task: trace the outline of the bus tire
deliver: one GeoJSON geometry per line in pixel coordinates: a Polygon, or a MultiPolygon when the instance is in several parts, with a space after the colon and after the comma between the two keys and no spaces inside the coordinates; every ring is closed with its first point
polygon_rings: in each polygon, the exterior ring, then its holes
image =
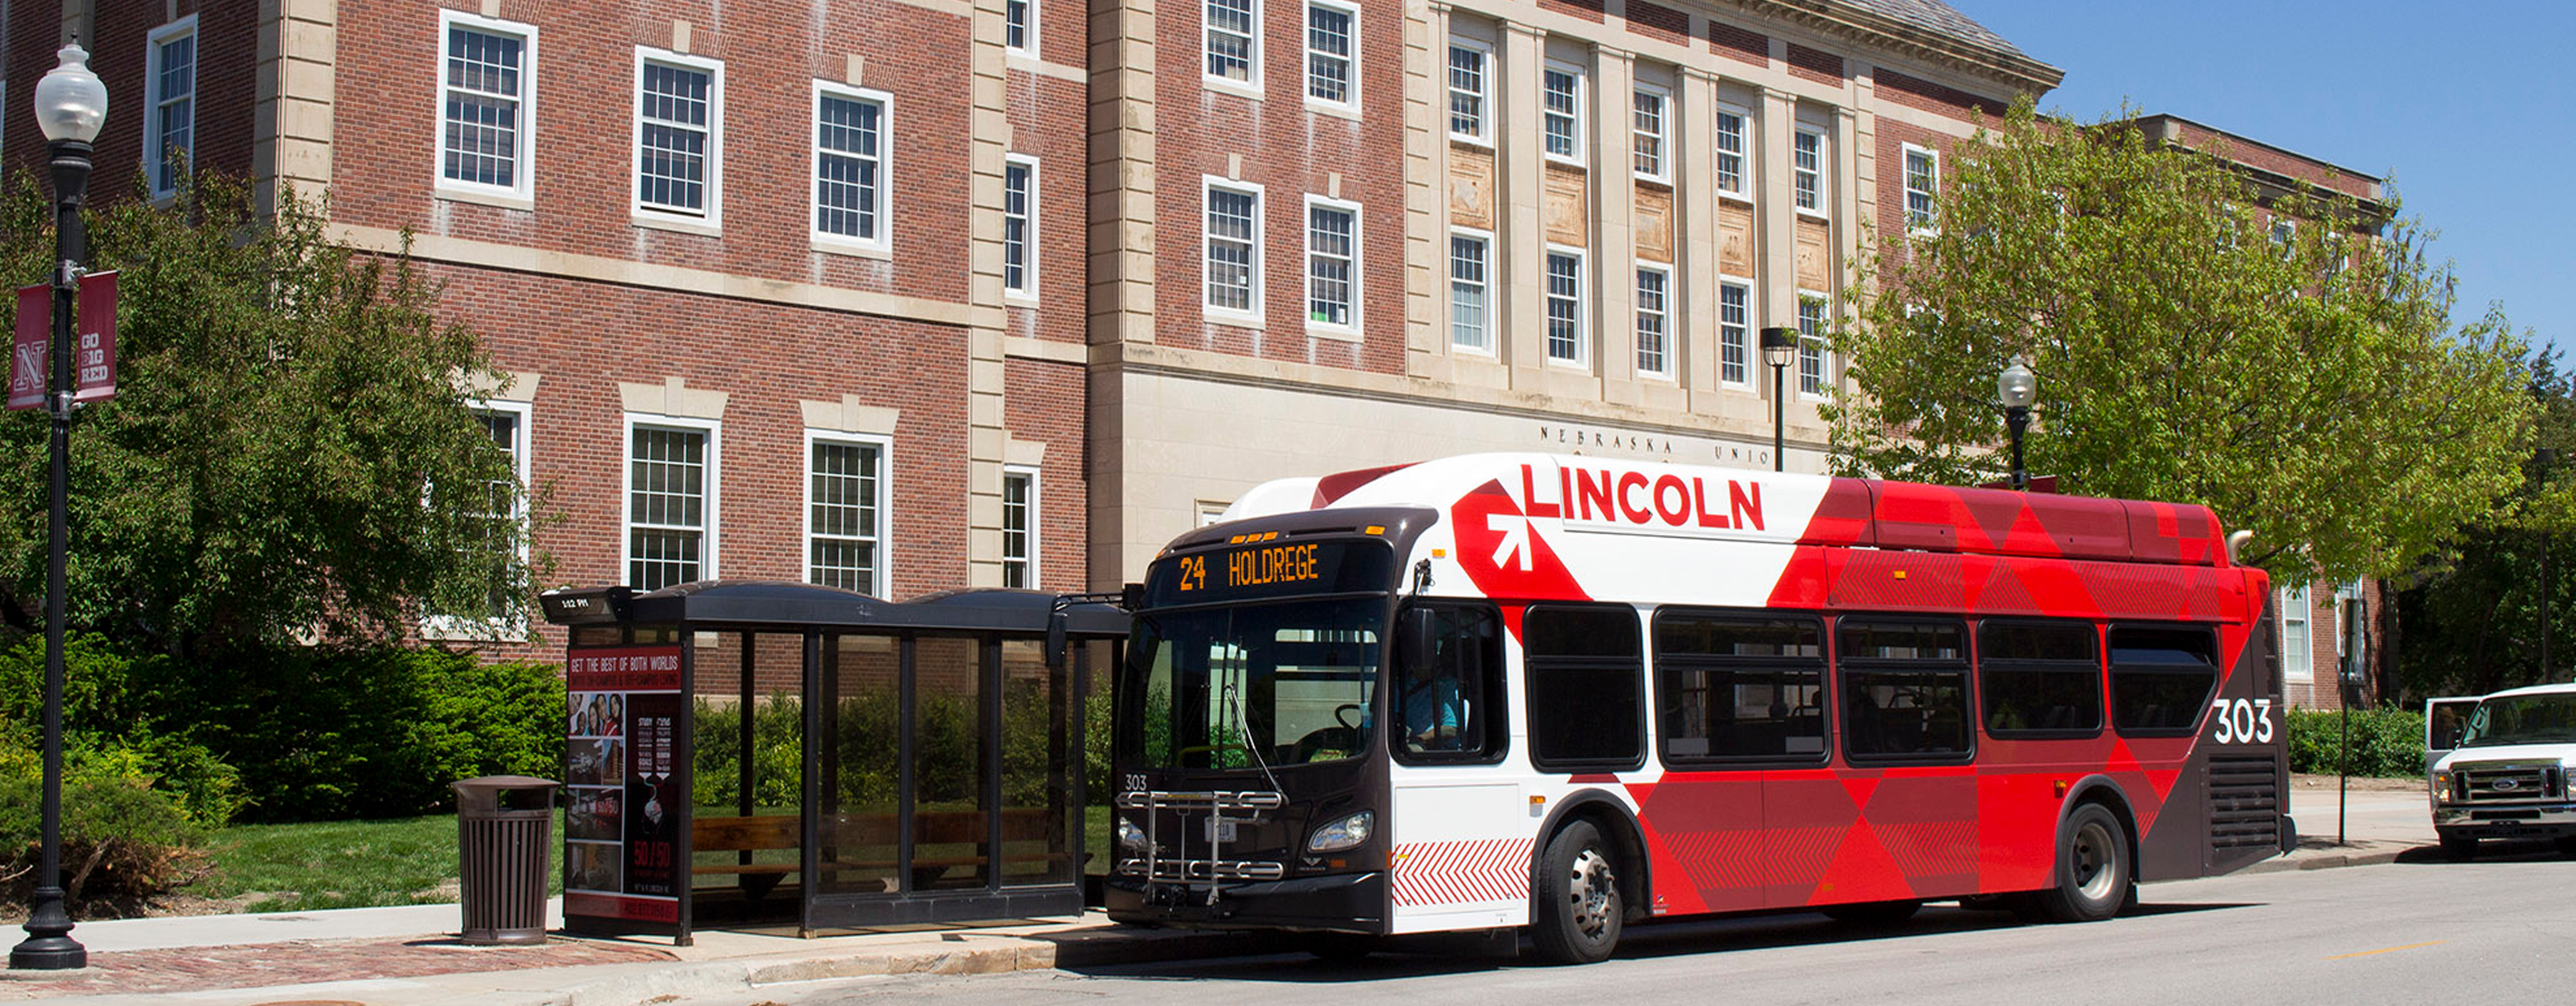
{"type": "Polygon", "coordinates": [[[1540,960],[1556,964],[1592,963],[1608,958],[1621,938],[1625,906],[1618,887],[1614,847],[1592,822],[1577,819],[1559,830],[1545,845],[1533,884],[1532,938],[1540,960]]]}
{"type": "Polygon", "coordinates": [[[2087,922],[2108,919],[2130,903],[2135,887],[2131,848],[2118,817],[2099,803],[2086,803],[2074,809],[2058,838],[2054,886],[2036,893],[2033,906],[2044,920],[2058,922],[2087,922]]]}
{"type": "Polygon", "coordinates": [[[1862,927],[1893,926],[1914,917],[1922,905],[1921,901],[1911,899],[1857,903],[1826,906],[1818,910],[1826,917],[1838,923],[1862,927]]]}

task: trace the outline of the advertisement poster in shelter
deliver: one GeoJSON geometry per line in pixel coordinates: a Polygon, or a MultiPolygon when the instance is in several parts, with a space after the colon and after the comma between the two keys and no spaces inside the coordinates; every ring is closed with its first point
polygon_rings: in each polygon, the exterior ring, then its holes
{"type": "Polygon", "coordinates": [[[568,656],[568,693],[564,910],[565,914],[668,924],[678,921],[680,791],[678,773],[680,717],[683,711],[680,646],[573,649],[568,656]]]}

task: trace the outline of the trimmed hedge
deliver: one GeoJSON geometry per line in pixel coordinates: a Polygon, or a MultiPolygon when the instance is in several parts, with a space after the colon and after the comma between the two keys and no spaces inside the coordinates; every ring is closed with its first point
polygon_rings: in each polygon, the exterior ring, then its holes
{"type": "MultiPolygon", "coordinates": [[[[2350,712],[2349,775],[2396,778],[2422,776],[2424,719],[2419,710],[2391,709],[2355,709],[2350,712]]],[[[2329,711],[2291,710],[2287,716],[2290,764],[2294,773],[2336,774],[2343,713],[2329,711]]]]}
{"type": "Polygon", "coordinates": [[[562,766],[566,689],[554,665],[527,663],[485,664],[469,653],[386,646],[356,649],[307,649],[238,652],[211,660],[192,675],[162,682],[174,717],[183,715],[202,724],[194,735],[240,770],[250,802],[243,819],[264,822],[417,816],[454,806],[449,783],[462,778],[505,773],[553,776],[562,766]]]}

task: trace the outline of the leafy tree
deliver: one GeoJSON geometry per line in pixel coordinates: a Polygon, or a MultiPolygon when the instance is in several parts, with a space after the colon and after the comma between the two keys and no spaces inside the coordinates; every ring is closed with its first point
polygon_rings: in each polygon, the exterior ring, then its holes
{"type": "MultiPolygon", "coordinates": [[[[510,461],[468,407],[469,389],[499,382],[471,332],[432,317],[436,287],[407,257],[363,255],[329,241],[320,206],[288,196],[272,215],[257,213],[246,184],[208,177],[164,205],[128,198],[91,209],[92,268],[119,270],[119,397],[83,410],[73,427],[69,606],[72,623],[130,644],[196,654],[227,644],[386,637],[424,611],[518,617],[530,578],[519,522],[493,517],[517,511],[521,493],[510,461]]],[[[0,525],[0,620],[24,632],[40,624],[46,554],[47,420],[33,410],[0,418],[0,499],[12,501],[0,525]]],[[[23,174],[0,197],[0,267],[29,280],[43,276],[53,248],[50,205],[23,174]]]]}
{"type": "Polygon", "coordinates": [[[2055,474],[2070,493],[2203,503],[2258,535],[2245,558],[2271,569],[2340,579],[2404,569],[2516,485],[2533,415],[2520,340],[2498,312],[2453,330],[2448,268],[2425,258],[2429,234],[2408,220],[2381,226],[2346,196],[2296,191],[2265,205],[2216,150],[2196,153],[2156,142],[2114,119],[2086,127],[2040,119],[2025,102],[1952,152],[1933,231],[1885,236],[1857,261],[1856,323],[1831,335],[1858,392],[1828,408],[1837,456],[1848,470],[1954,484],[1998,477],[2005,422],[1992,397],[1996,373],[2016,355],[2040,377],[2027,450],[2032,471],[2055,474]],[[2267,213],[2294,218],[2294,229],[2275,233],[2267,213]]]}
{"type": "Polygon", "coordinates": [[[2576,424],[2576,381],[2562,370],[2555,351],[2534,354],[2529,392],[2538,407],[2536,444],[2557,454],[2546,464],[2535,454],[2522,479],[2494,513],[2465,529],[2454,548],[2426,559],[2397,600],[2405,645],[2395,648],[2397,681],[2412,698],[2449,694],[2480,694],[2513,686],[2568,680],[2567,668],[2576,664],[2576,539],[2576,424]],[[2550,668],[2542,666],[2540,648],[2544,601],[2548,610],[2550,668]]]}

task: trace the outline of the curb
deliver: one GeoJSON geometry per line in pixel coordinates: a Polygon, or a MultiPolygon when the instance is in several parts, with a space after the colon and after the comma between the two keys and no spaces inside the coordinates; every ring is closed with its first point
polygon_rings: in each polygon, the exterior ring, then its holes
{"type": "Polygon", "coordinates": [[[1055,938],[951,935],[938,941],[876,953],[821,953],[776,958],[633,966],[636,970],[549,992],[482,1000],[509,1006],[631,1006],[656,999],[754,991],[765,985],[853,978],[922,974],[968,975],[1077,968],[1227,956],[1249,952],[1253,939],[1244,933],[1169,931],[1149,933],[1077,933],[1055,938]]]}
{"type": "Polygon", "coordinates": [[[2331,853],[2305,857],[2282,857],[2264,861],[2244,868],[2235,872],[2243,874],[2298,871],[2387,864],[2396,862],[2408,854],[2429,846],[2410,846],[2402,849],[2344,853],[2331,853]]]}

